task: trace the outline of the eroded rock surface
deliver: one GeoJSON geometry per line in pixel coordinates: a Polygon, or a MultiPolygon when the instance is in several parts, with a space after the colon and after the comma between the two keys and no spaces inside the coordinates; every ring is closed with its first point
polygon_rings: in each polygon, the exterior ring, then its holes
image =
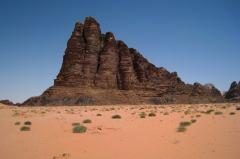
{"type": "Polygon", "coordinates": [[[170,72],[162,67],[159,68],[152,64],[139,53],[136,49],[130,48],[122,41],[115,39],[113,33],[109,32],[102,34],[101,32],[99,23],[92,17],[86,17],[84,24],[77,22],[70,38],[68,41],[61,69],[54,82],[54,85],[45,91],[41,96],[31,98],[24,102],[23,105],[70,105],[93,104],[135,104],[150,103],[153,101],[164,101],[175,103],[184,103],[215,102],[223,100],[221,93],[213,86],[206,86],[196,83],[194,85],[186,84],[179,78],[176,72],[170,72]]]}
{"type": "Polygon", "coordinates": [[[240,80],[238,83],[235,81],[233,82],[232,83],[228,91],[226,92],[225,97],[227,99],[240,99],[240,80]]]}
{"type": "Polygon", "coordinates": [[[0,102],[1,104],[14,106],[15,104],[11,101],[7,99],[3,100],[0,100],[0,102]]]}

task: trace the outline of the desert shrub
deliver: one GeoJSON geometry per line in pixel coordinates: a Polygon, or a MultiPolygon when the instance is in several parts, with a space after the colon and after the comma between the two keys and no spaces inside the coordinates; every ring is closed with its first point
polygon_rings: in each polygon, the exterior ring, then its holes
{"type": "Polygon", "coordinates": [[[31,125],[33,124],[29,121],[26,121],[25,123],[24,121],[24,125],[31,125]]]}
{"type": "Polygon", "coordinates": [[[240,110],[240,107],[237,107],[236,110],[240,110]]]}
{"type": "Polygon", "coordinates": [[[187,121],[182,121],[184,122],[180,122],[180,127],[184,127],[192,125],[191,124],[191,122],[187,121]]]}
{"type": "Polygon", "coordinates": [[[196,119],[192,119],[191,121],[192,123],[196,123],[197,120],[196,119]]]}
{"type": "Polygon", "coordinates": [[[83,119],[83,123],[91,123],[93,122],[89,119],[85,119],[84,121],[83,119]]]}
{"type": "Polygon", "coordinates": [[[20,125],[22,123],[18,122],[15,122],[14,125],[20,125]]]}
{"type": "Polygon", "coordinates": [[[233,112],[228,113],[231,115],[235,115],[237,113],[233,112]]]}
{"type": "Polygon", "coordinates": [[[217,115],[221,115],[224,114],[220,111],[218,111],[213,114],[217,115]]]}
{"type": "Polygon", "coordinates": [[[102,116],[102,114],[97,114],[97,116],[102,116]]]}
{"type": "Polygon", "coordinates": [[[179,132],[185,132],[187,130],[186,127],[178,127],[177,130],[179,132]]]}
{"type": "Polygon", "coordinates": [[[30,131],[30,127],[24,126],[19,129],[22,131],[30,131]]]}
{"type": "Polygon", "coordinates": [[[212,109],[209,110],[208,110],[204,113],[206,114],[210,114],[215,111],[212,109]]]}
{"type": "Polygon", "coordinates": [[[78,122],[74,122],[76,123],[72,123],[72,126],[79,126],[81,124],[78,122]]]}
{"type": "Polygon", "coordinates": [[[78,126],[73,127],[73,133],[85,133],[87,129],[85,126],[81,125],[76,125],[78,126]]]}
{"type": "Polygon", "coordinates": [[[146,113],[144,112],[142,112],[139,114],[140,118],[145,118],[146,117],[146,113]]]}
{"type": "Polygon", "coordinates": [[[114,115],[113,114],[112,119],[121,119],[121,116],[119,115],[114,115]]]}
{"type": "MultiPolygon", "coordinates": [[[[179,127],[177,129],[178,132],[184,132],[188,129],[186,127],[190,126],[192,122],[186,121],[182,121],[181,123],[180,121],[179,127]]],[[[196,121],[195,120],[195,122],[196,122],[196,121]]]]}
{"type": "Polygon", "coordinates": [[[155,117],[156,115],[156,114],[152,112],[147,115],[150,117],[155,117]]]}

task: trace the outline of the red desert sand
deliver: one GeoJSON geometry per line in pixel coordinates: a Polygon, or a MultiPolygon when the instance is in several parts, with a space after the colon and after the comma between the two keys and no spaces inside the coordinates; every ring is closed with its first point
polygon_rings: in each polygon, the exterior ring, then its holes
{"type": "Polygon", "coordinates": [[[128,106],[79,106],[71,107],[67,106],[59,107],[17,107],[0,105],[0,154],[2,159],[240,159],[240,148],[240,104],[200,104],[198,105],[168,105],[152,106],[148,105],[128,106]],[[87,128],[86,132],[80,133],[73,133],[73,128],[79,124],[87,128]],[[86,118],[88,122],[83,123],[86,118]]]}

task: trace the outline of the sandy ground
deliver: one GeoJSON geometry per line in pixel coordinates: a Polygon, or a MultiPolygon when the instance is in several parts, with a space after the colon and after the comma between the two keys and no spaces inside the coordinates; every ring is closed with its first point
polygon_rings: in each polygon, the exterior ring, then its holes
{"type": "Polygon", "coordinates": [[[240,104],[203,104],[201,105],[175,105],[153,106],[96,106],[82,107],[78,106],[74,107],[23,107],[23,108],[0,105],[0,158],[5,159],[240,159],[240,109],[240,104]],[[72,123],[78,122],[87,127],[86,133],[73,133],[73,128],[72,123]],[[191,125],[186,127],[186,132],[178,132],[179,123],[183,121],[190,121],[191,125]],[[24,124],[25,121],[31,121],[30,131],[21,131],[20,129],[24,124]],[[112,115],[120,115],[122,119],[112,119],[112,115]],[[83,119],[91,119],[92,123],[83,123],[83,119]],[[142,111],[146,113],[145,119],[139,116],[142,111]],[[147,115],[152,112],[157,116],[151,117],[147,115]],[[15,125],[16,122],[20,122],[20,125],[15,125]]]}

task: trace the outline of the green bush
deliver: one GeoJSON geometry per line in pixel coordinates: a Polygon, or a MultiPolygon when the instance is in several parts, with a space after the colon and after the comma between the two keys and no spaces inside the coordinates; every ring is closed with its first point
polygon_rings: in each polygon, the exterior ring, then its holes
{"type": "Polygon", "coordinates": [[[78,125],[73,128],[73,133],[85,133],[87,129],[86,127],[81,125],[78,125]]]}
{"type": "Polygon", "coordinates": [[[139,114],[140,118],[145,118],[146,117],[146,113],[144,112],[142,112],[139,114]]]}
{"type": "MultiPolygon", "coordinates": [[[[186,127],[190,126],[192,122],[186,121],[182,121],[181,123],[180,121],[179,127],[177,129],[178,132],[184,132],[188,129],[186,127]]],[[[192,121],[195,122],[197,121],[192,121]]],[[[194,119],[193,118],[193,120],[194,120],[194,119]]]]}
{"type": "Polygon", "coordinates": [[[192,125],[191,124],[191,122],[187,121],[182,121],[184,122],[180,122],[180,127],[184,127],[192,125]]]}
{"type": "Polygon", "coordinates": [[[186,127],[178,127],[177,130],[179,132],[185,132],[187,130],[186,127]]]}
{"type": "Polygon", "coordinates": [[[215,111],[212,109],[209,110],[208,110],[204,113],[206,114],[210,114],[215,111]]]}

